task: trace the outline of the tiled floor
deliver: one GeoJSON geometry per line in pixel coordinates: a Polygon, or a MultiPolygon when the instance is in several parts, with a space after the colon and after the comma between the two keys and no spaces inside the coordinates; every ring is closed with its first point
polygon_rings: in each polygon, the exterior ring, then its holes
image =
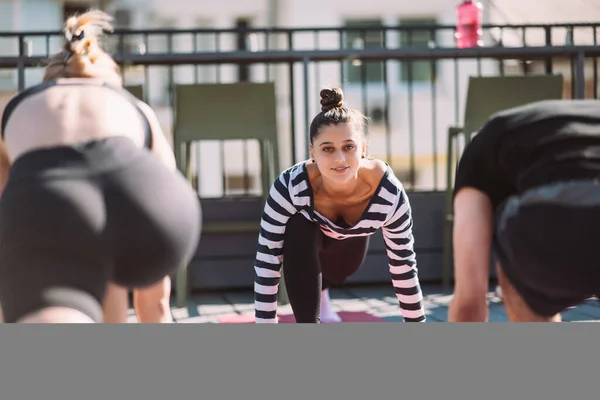
{"type": "MultiPolygon", "coordinates": [[[[172,314],[178,323],[218,323],[218,317],[233,314],[253,314],[253,293],[249,291],[226,291],[197,294],[193,295],[187,308],[172,307],[172,314]]],[[[330,294],[334,311],[363,311],[389,322],[401,322],[402,318],[394,292],[389,284],[376,286],[349,286],[331,289],[330,294]]],[[[431,286],[423,285],[424,301],[428,322],[443,322],[447,320],[447,308],[452,296],[442,293],[439,286],[431,286]]],[[[570,309],[563,313],[563,320],[571,322],[600,321],[600,301],[590,300],[580,306],[570,309]]],[[[501,301],[493,293],[489,293],[489,320],[493,322],[508,321],[501,301]]],[[[279,314],[291,314],[291,308],[287,305],[279,308],[279,314]]],[[[131,309],[129,322],[136,323],[136,318],[131,309]]]]}

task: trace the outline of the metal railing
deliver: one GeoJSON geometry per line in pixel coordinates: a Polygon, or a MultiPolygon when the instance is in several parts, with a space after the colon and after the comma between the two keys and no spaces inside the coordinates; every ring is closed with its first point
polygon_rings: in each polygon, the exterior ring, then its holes
{"type": "MultiPolygon", "coordinates": [[[[311,119],[318,111],[318,92],[324,85],[343,87],[349,104],[371,118],[370,152],[390,163],[409,190],[436,191],[445,190],[446,127],[461,124],[466,83],[469,75],[546,74],[563,73],[568,84],[565,88],[565,98],[598,98],[599,24],[563,24],[558,25],[484,25],[486,48],[455,49],[453,40],[454,26],[427,25],[395,27],[275,28],[263,29],[117,30],[107,38],[108,47],[117,62],[123,66],[125,84],[144,84],[148,102],[157,109],[164,109],[167,126],[172,110],[172,88],[179,83],[254,81],[273,81],[277,83],[281,134],[288,145],[281,150],[283,167],[305,158],[307,150],[306,133],[311,119]],[[239,49],[239,36],[250,39],[239,49]],[[166,39],[159,43],[157,37],[166,39]]],[[[43,61],[61,46],[61,32],[0,32],[0,69],[16,72],[14,90],[20,90],[37,82],[43,61]]],[[[242,194],[259,194],[264,188],[250,188],[247,177],[260,167],[244,155],[242,194]]],[[[227,173],[225,144],[219,144],[221,170],[227,173]]],[[[248,145],[244,141],[242,152],[248,152],[248,145]]],[[[230,194],[227,188],[221,188],[222,195],[230,194]]]]}

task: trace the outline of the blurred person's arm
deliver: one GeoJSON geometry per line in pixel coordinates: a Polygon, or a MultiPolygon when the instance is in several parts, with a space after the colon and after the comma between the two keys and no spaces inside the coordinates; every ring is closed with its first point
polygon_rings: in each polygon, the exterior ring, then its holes
{"type": "Polygon", "coordinates": [[[158,155],[161,160],[172,170],[177,170],[176,161],[173,150],[170,145],[164,133],[154,110],[147,104],[140,101],[138,104],[140,108],[146,116],[151,128],[152,136],[152,152],[158,155]]]}
{"type": "Polygon", "coordinates": [[[455,179],[453,204],[454,208],[453,235],[454,269],[455,283],[454,296],[449,308],[448,321],[453,322],[485,322],[488,317],[487,294],[489,287],[490,254],[494,224],[494,209],[512,194],[513,189],[506,178],[501,165],[497,161],[505,129],[503,118],[492,118],[483,126],[466,147],[460,159],[455,179]]]}
{"type": "Polygon", "coordinates": [[[454,296],[449,307],[448,322],[486,322],[488,317],[488,309],[486,296],[488,291],[490,250],[492,237],[493,223],[493,216],[492,205],[487,195],[477,189],[466,187],[457,192],[454,201],[454,216],[453,239],[455,282],[454,296]]]}

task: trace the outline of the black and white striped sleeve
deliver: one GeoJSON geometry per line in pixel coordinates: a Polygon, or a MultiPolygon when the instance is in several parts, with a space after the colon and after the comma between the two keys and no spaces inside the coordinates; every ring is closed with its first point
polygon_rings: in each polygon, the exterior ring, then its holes
{"type": "Polygon", "coordinates": [[[282,173],[272,185],[264,209],[262,216],[258,241],[256,259],[254,264],[255,274],[254,286],[255,302],[255,323],[277,323],[277,296],[279,283],[281,275],[280,271],[283,259],[284,234],[287,222],[297,211],[292,201],[288,187],[291,183],[291,174],[289,170],[282,173]]]}
{"type": "Polygon", "coordinates": [[[402,314],[405,322],[424,322],[426,318],[423,303],[423,297],[418,277],[416,257],[414,250],[414,238],[412,232],[413,221],[411,208],[408,197],[404,190],[401,186],[397,192],[395,201],[396,205],[391,217],[387,220],[382,229],[389,263],[389,268],[394,289],[399,302],[402,314]]]}

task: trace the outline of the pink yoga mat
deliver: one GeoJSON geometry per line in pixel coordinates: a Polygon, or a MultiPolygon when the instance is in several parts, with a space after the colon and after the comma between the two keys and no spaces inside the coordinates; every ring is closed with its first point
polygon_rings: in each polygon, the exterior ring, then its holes
{"type": "MultiPolygon", "coordinates": [[[[383,319],[372,315],[366,312],[359,312],[343,311],[338,313],[342,320],[342,322],[387,322],[383,319]]],[[[247,315],[231,314],[218,317],[218,323],[243,324],[254,323],[254,315],[250,314],[247,315]]],[[[279,315],[279,323],[295,323],[294,315],[289,314],[284,315],[279,315]]]]}

